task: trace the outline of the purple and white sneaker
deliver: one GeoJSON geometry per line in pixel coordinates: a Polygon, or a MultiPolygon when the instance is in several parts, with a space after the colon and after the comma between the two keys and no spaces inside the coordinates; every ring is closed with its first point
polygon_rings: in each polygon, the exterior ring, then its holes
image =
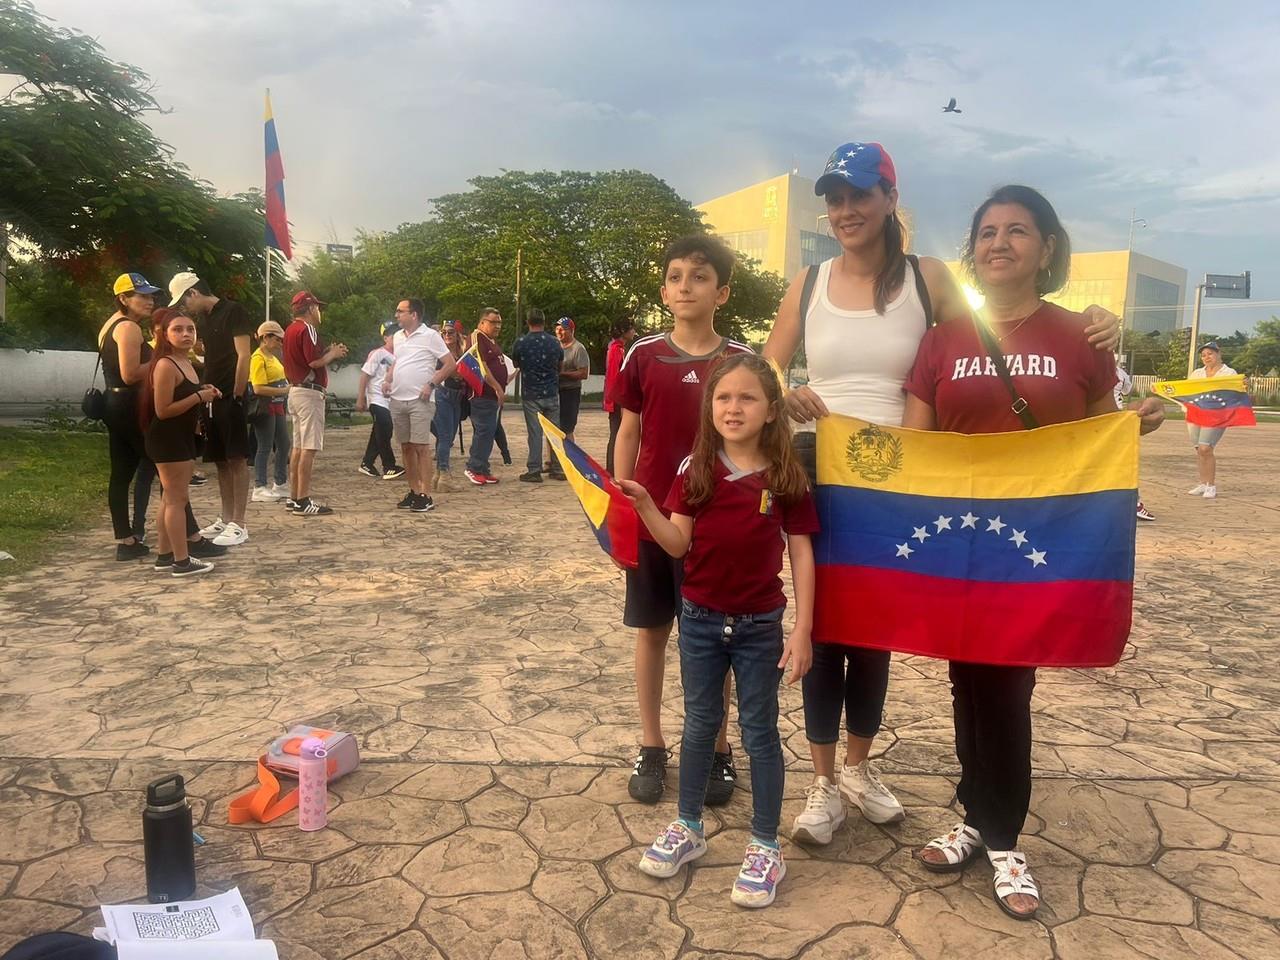
{"type": "Polygon", "coordinates": [[[764,844],[753,842],[747,846],[743,863],[731,893],[731,901],[737,905],[750,908],[762,908],[771,904],[775,898],[777,885],[786,874],[785,863],[780,849],[764,844]]]}
{"type": "Polygon", "coordinates": [[[643,872],[656,878],[669,878],[675,875],[683,864],[693,861],[706,853],[707,846],[704,834],[695,831],[679,820],[671,823],[642,856],[638,868],[643,872]]]}

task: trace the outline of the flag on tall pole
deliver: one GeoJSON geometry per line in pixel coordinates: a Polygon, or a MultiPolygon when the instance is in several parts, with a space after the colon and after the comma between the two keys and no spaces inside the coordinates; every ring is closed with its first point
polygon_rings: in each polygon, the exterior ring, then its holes
{"type": "Polygon", "coordinates": [[[266,96],[265,119],[265,158],[266,180],[265,185],[266,205],[265,228],[265,246],[279,250],[286,260],[291,260],[291,249],[285,203],[284,180],[285,176],[268,89],[266,96]]]}

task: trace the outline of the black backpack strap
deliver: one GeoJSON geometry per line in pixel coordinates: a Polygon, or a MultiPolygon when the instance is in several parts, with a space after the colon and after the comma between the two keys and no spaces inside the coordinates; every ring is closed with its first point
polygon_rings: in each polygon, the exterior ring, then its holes
{"type": "Polygon", "coordinates": [[[800,346],[803,347],[805,336],[807,315],[815,287],[819,270],[818,266],[812,265],[808,267],[802,284],[800,304],[800,346]]]}
{"type": "Polygon", "coordinates": [[[1027,400],[1021,395],[1013,381],[1004,356],[992,332],[980,317],[974,317],[974,323],[980,339],[1000,378],[1009,392],[1012,401],[1011,409],[1018,417],[1025,429],[1036,429],[1039,425],[1029,406],[1027,400]]]}
{"type": "Polygon", "coordinates": [[[929,291],[920,269],[918,256],[909,253],[906,258],[912,268],[914,276],[916,291],[924,312],[926,328],[932,327],[935,323],[929,291]]]}

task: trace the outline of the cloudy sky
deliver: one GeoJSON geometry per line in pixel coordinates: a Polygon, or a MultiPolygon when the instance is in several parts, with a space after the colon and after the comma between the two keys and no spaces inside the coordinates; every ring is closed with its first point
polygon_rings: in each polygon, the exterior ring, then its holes
{"type": "Polygon", "coordinates": [[[262,93],[270,86],[285,163],[289,213],[300,242],[350,241],[357,228],[384,229],[424,217],[428,198],[464,188],[467,178],[506,169],[644,169],[696,203],[790,169],[815,178],[832,147],[847,139],[879,139],[894,154],[903,199],[917,221],[920,253],[953,256],[970,212],[993,185],[1019,180],[1042,188],[1058,208],[1080,250],[1124,248],[1132,209],[1149,224],[1135,234],[1135,249],[1186,266],[1194,283],[1203,272],[1253,272],[1255,305],[1206,310],[1206,328],[1223,333],[1280,311],[1280,17],[1275,3],[1110,2],[957,4],[920,1],[908,4],[741,2],[440,0],[36,0],[40,11],[96,38],[113,58],[134,63],[151,75],[166,113],[152,123],[194,172],[227,193],[262,184],[262,93]],[[957,96],[963,115],[942,115],[940,105],[957,96]]]}

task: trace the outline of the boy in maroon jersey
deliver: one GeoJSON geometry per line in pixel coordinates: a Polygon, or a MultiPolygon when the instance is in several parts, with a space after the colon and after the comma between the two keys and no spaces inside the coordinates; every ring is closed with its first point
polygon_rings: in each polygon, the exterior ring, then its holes
{"type": "MultiPolygon", "coordinates": [[[[674,330],[637,339],[625,356],[614,395],[623,412],[615,447],[615,477],[640,482],[659,504],[665,502],[680,463],[693,450],[703,390],[711,365],[727,353],[752,352],[749,347],[721,337],[714,328],[715,310],[729,298],[734,252],[709,235],[692,235],[673,242],[664,254],[662,300],[674,318],[674,330]]],[[[667,643],[679,607],[683,562],[672,558],[641,528],[638,569],[627,571],[624,625],[637,628],[636,687],[642,729],[640,750],[629,785],[630,796],[641,802],[656,803],[662,798],[668,754],[661,728],[661,707],[667,643]]],[[[736,779],[726,734],[728,705],[719,737],[705,803],[712,806],[729,802],[736,779]]]]}

